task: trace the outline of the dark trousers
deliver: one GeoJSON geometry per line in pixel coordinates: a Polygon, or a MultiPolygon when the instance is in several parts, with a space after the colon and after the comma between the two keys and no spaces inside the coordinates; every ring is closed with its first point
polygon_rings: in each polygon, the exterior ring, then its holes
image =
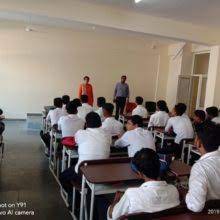
{"type": "Polygon", "coordinates": [[[125,107],[126,101],[126,97],[116,97],[116,111],[115,118],[118,119],[119,118],[119,114],[123,114],[124,109],[125,107]]]}
{"type": "Polygon", "coordinates": [[[45,133],[44,135],[43,131],[40,131],[40,134],[41,138],[45,144],[48,149],[50,146],[50,134],[49,133],[45,133]]]}

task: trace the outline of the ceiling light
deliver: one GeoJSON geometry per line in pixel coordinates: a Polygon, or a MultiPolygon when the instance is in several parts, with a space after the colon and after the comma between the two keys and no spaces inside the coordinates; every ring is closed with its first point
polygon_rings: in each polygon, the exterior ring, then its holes
{"type": "Polygon", "coordinates": [[[135,3],[138,3],[142,1],[143,0],[135,0],[135,3]]]}

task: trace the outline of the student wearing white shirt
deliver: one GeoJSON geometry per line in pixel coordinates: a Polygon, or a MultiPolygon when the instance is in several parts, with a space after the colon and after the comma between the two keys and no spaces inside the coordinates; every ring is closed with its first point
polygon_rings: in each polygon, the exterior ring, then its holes
{"type": "Polygon", "coordinates": [[[103,107],[103,114],[105,118],[105,119],[102,124],[102,127],[111,137],[120,136],[124,133],[123,124],[117,120],[113,117],[114,105],[110,103],[106,103],[103,107]]]}
{"type": "Polygon", "coordinates": [[[220,120],[219,111],[217,107],[213,106],[211,107],[206,108],[207,118],[207,119],[212,121],[213,122],[217,124],[220,124],[220,120]]]}
{"type": "Polygon", "coordinates": [[[157,180],[159,176],[160,165],[159,158],[156,152],[150,149],[142,149],[141,151],[137,152],[132,160],[132,168],[144,182],[140,187],[132,188],[127,189],[124,194],[120,193],[116,193],[114,201],[109,208],[107,213],[108,219],[117,220],[122,216],[126,214],[130,214],[142,212],[152,213],[157,212],[175,207],[180,204],[178,191],[174,185],[168,184],[164,181],[157,180]]]}
{"type": "Polygon", "coordinates": [[[103,122],[105,118],[103,114],[103,106],[105,105],[106,101],[107,100],[103,97],[98,97],[97,100],[97,104],[98,108],[95,112],[99,114],[100,117],[102,122],[103,122]]]}
{"type": "Polygon", "coordinates": [[[78,115],[81,119],[85,120],[87,114],[93,111],[93,107],[92,106],[88,104],[88,96],[86,95],[82,95],[81,98],[82,106],[78,107],[78,115]]]}
{"type": "Polygon", "coordinates": [[[148,114],[146,108],[142,105],[143,103],[143,98],[139,96],[137,96],[135,101],[137,105],[137,107],[132,111],[132,115],[138,115],[142,117],[143,118],[147,118],[148,114]]]}
{"type": "Polygon", "coordinates": [[[62,98],[62,104],[63,102],[62,110],[64,115],[67,115],[66,105],[70,102],[70,97],[67,95],[63,95],[62,98]]]}
{"type": "Polygon", "coordinates": [[[220,143],[220,126],[210,122],[204,125],[203,129],[198,131],[195,142],[196,146],[199,151],[201,155],[200,159],[192,166],[189,182],[189,190],[187,194],[185,199],[188,209],[195,212],[199,212],[203,210],[206,201],[211,200],[220,199],[220,147],[219,149],[220,143]]]}
{"type": "Polygon", "coordinates": [[[57,121],[61,118],[60,117],[64,115],[62,109],[62,99],[60,98],[56,98],[55,97],[54,102],[55,109],[49,111],[48,116],[47,114],[46,121],[48,122],[50,121],[52,126],[53,126],[59,122],[57,121]]]}
{"type": "MultiPolygon", "coordinates": [[[[54,101],[54,105],[55,109],[49,111],[49,112],[46,118],[46,123],[51,122],[51,126],[54,128],[57,128],[57,125],[59,120],[64,114],[62,110],[62,99],[60,98],[55,98],[54,101]]],[[[46,156],[48,156],[48,150],[50,146],[50,135],[51,134],[47,133],[44,134],[42,130],[40,133],[41,138],[45,144],[47,148],[46,147],[45,152],[46,156]]]]}
{"type": "Polygon", "coordinates": [[[168,146],[158,150],[159,153],[164,154],[175,153],[176,158],[179,158],[181,155],[181,150],[182,150],[180,145],[182,140],[185,139],[190,139],[194,137],[194,131],[190,119],[184,116],[183,114],[185,113],[185,109],[182,104],[178,104],[174,106],[173,113],[174,117],[172,117],[169,119],[165,128],[165,132],[170,133],[175,133],[175,138],[173,146],[168,146]]]}
{"type": "Polygon", "coordinates": [[[78,161],[76,165],[69,168],[60,174],[60,182],[66,191],[70,193],[72,191],[72,187],[70,183],[71,181],[81,182],[81,178],[78,174],[78,167],[81,162],[87,160],[105,159],[109,157],[110,153],[110,150],[111,138],[101,127],[101,121],[100,117],[97,113],[93,112],[90,112],[86,117],[86,126],[87,126],[86,130],[79,130],[75,135],[75,141],[78,145],[78,152],[79,156],[78,161]]]}
{"type": "Polygon", "coordinates": [[[153,127],[165,127],[169,118],[169,114],[168,114],[169,112],[166,102],[162,100],[161,100],[157,102],[157,112],[155,112],[155,113],[151,115],[150,120],[148,126],[148,128],[153,127]]]}
{"type": "Polygon", "coordinates": [[[68,115],[63,116],[59,119],[58,124],[58,130],[61,130],[63,139],[65,137],[74,137],[75,133],[79,130],[84,128],[85,123],[84,120],[83,120],[77,116],[77,108],[76,104],[72,101],[66,105],[66,108],[68,115]]]}
{"type": "Polygon", "coordinates": [[[128,147],[128,153],[129,157],[133,157],[135,153],[143,148],[149,148],[155,151],[155,144],[152,133],[149,131],[144,129],[143,126],[143,119],[141,116],[135,115],[128,120],[128,121],[126,125],[127,131],[123,134],[121,138],[120,138],[115,142],[115,146],[118,147],[128,147]]]}

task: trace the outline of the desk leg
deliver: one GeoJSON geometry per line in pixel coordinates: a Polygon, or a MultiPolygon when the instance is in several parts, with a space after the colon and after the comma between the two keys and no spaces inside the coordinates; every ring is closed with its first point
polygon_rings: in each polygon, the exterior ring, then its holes
{"type": "Polygon", "coordinates": [[[161,148],[163,148],[164,142],[164,136],[162,136],[161,139],[161,148]]]}
{"type": "Polygon", "coordinates": [[[62,168],[61,172],[63,172],[65,170],[66,166],[65,167],[66,159],[65,150],[65,146],[63,146],[62,155],[62,168]]]}
{"type": "Polygon", "coordinates": [[[70,167],[71,163],[71,156],[72,155],[68,154],[68,169],[70,167]]]}
{"type": "Polygon", "coordinates": [[[53,132],[51,132],[50,144],[49,151],[49,166],[51,163],[52,157],[52,153],[53,139],[53,132]]]}
{"type": "Polygon", "coordinates": [[[94,205],[94,201],[95,197],[94,199],[95,195],[95,184],[92,184],[91,191],[91,197],[90,212],[90,220],[94,219],[93,218],[94,205]]]}
{"type": "Polygon", "coordinates": [[[80,220],[83,220],[83,215],[84,207],[84,203],[85,189],[85,178],[83,174],[82,179],[82,183],[81,194],[80,209],[80,220]]]}
{"type": "Polygon", "coordinates": [[[192,147],[193,146],[189,145],[188,149],[187,162],[188,166],[189,164],[189,163],[191,152],[192,147]]]}
{"type": "Polygon", "coordinates": [[[75,194],[76,190],[74,186],[73,189],[73,190],[72,194],[73,192],[72,197],[72,212],[74,216],[75,213],[75,194]]]}

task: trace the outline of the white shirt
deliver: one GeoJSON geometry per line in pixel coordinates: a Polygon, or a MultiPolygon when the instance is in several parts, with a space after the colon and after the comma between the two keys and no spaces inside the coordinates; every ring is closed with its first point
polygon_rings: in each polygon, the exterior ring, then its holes
{"type": "Polygon", "coordinates": [[[132,111],[132,115],[138,115],[142,117],[143,118],[147,118],[148,114],[147,110],[146,109],[146,108],[141,105],[137,105],[137,107],[132,111]]]}
{"type": "Polygon", "coordinates": [[[67,115],[68,114],[66,109],[66,105],[64,103],[62,107],[63,115],[67,115]]]}
{"type": "Polygon", "coordinates": [[[151,115],[150,120],[148,126],[149,127],[165,127],[169,118],[169,116],[167,112],[163,111],[159,111],[155,112],[155,113],[151,115]]]}
{"type": "Polygon", "coordinates": [[[113,117],[109,117],[107,118],[106,118],[102,124],[102,127],[111,137],[115,136],[122,135],[124,131],[123,126],[124,125],[113,117]]]}
{"type": "Polygon", "coordinates": [[[209,200],[216,199],[220,199],[220,148],[216,151],[204,154],[192,167],[189,182],[189,190],[187,195],[186,196],[186,202],[188,209],[189,209],[195,212],[201,212],[204,207],[206,201],[209,200]]]}
{"type": "Polygon", "coordinates": [[[78,167],[81,162],[87,160],[104,159],[108,158],[110,154],[110,150],[111,138],[102,128],[88,128],[85,130],[79,130],[75,135],[75,140],[78,145],[78,150],[79,158],[77,163],[75,167],[75,171],[78,172],[78,167]]]}
{"type": "Polygon", "coordinates": [[[102,122],[105,120],[103,113],[103,109],[104,108],[100,107],[95,111],[98,115],[99,114],[100,117],[102,122]]]}
{"type": "Polygon", "coordinates": [[[213,118],[212,121],[213,122],[217,124],[220,124],[220,116],[213,118]]]}
{"type": "MultiPolygon", "coordinates": [[[[164,181],[150,181],[143,183],[140,187],[136,188],[131,188],[127,189],[122,197],[118,203],[114,206],[112,214],[112,219],[114,220],[119,219],[122,215],[143,212],[152,213],[164,210],[175,207],[179,205],[179,194],[175,186],[168,184],[164,181]]],[[[108,219],[110,219],[108,213],[108,219]]]]}
{"type": "Polygon", "coordinates": [[[83,103],[82,106],[81,106],[77,108],[78,112],[78,114],[77,114],[81,119],[85,120],[87,114],[93,111],[92,105],[91,107],[88,103],[83,103]]]}
{"type": "Polygon", "coordinates": [[[60,117],[64,115],[62,109],[63,108],[56,108],[54,109],[49,111],[49,112],[46,118],[46,121],[51,121],[51,125],[53,126],[53,125],[57,124],[60,118],[60,117]]]}
{"type": "Polygon", "coordinates": [[[84,128],[85,122],[75,114],[70,114],[61,117],[58,122],[58,129],[61,130],[62,134],[62,137],[73,137],[77,131],[84,128]]]}
{"type": "Polygon", "coordinates": [[[169,119],[165,128],[166,133],[167,132],[172,128],[173,128],[173,130],[176,135],[175,139],[175,143],[179,144],[180,143],[182,139],[191,138],[195,137],[194,136],[194,132],[191,121],[186,117],[184,116],[174,116],[176,117],[172,117],[169,119]]]}
{"type": "Polygon", "coordinates": [[[118,147],[128,147],[128,153],[129,157],[133,157],[137,151],[141,150],[143,148],[149,148],[154,150],[155,152],[155,144],[152,133],[149,131],[139,127],[139,128],[125,132],[122,137],[117,140],[116,139],[115,146],[118,147]]]}

